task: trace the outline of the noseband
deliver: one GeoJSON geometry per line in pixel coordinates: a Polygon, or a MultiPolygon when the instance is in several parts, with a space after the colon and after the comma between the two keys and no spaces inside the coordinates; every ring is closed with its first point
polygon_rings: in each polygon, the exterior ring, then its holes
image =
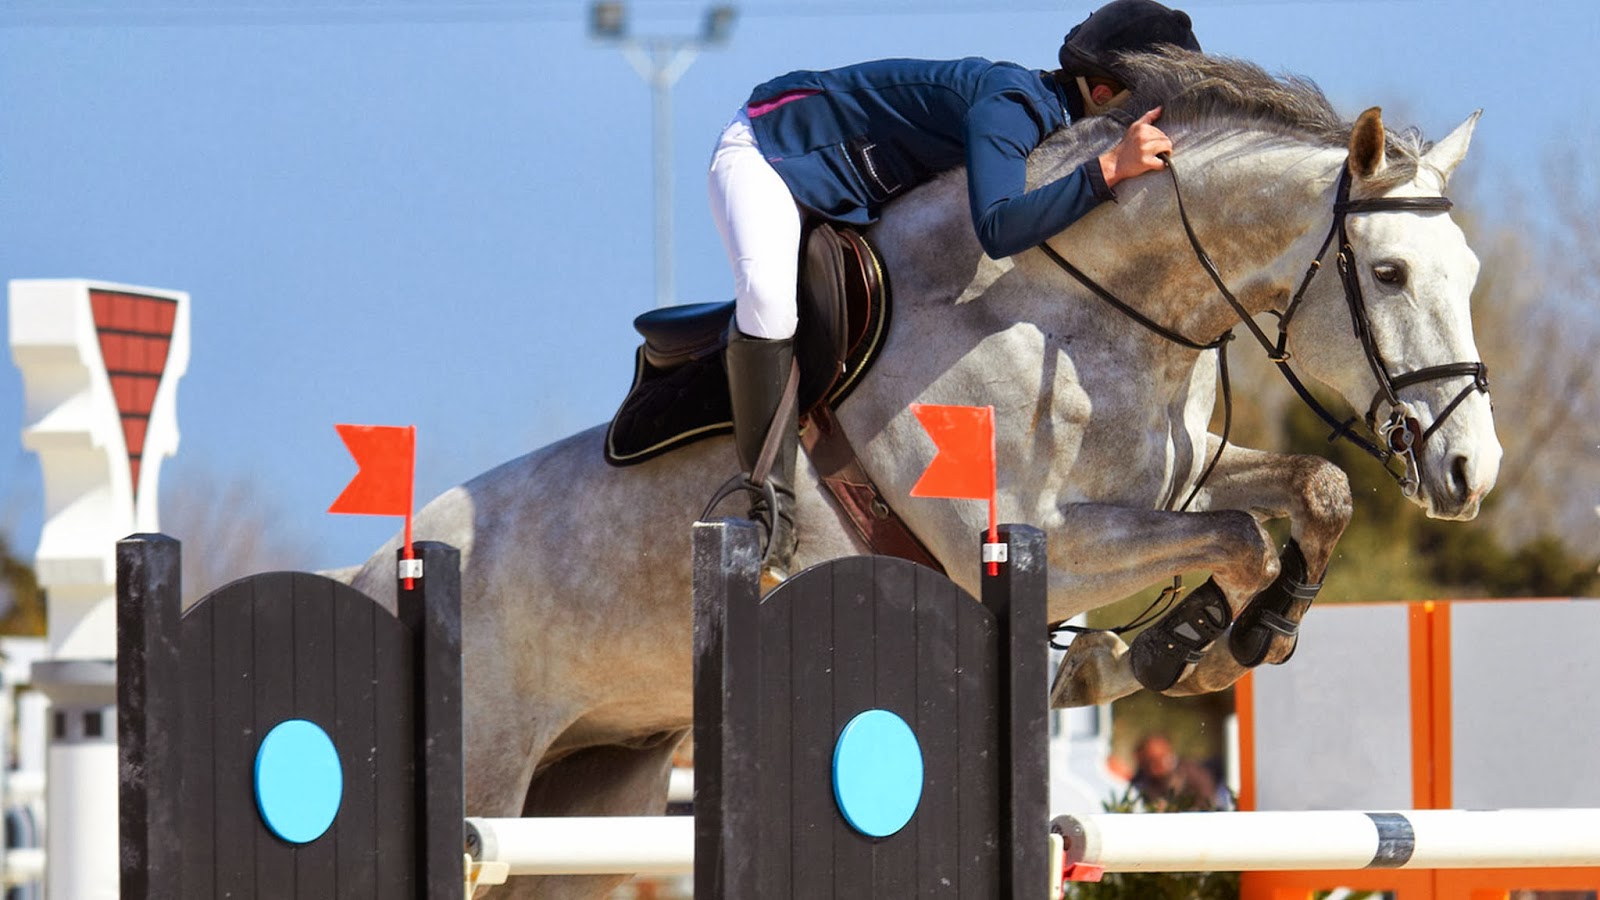
{"type": "MultiPolygon", "coordinates": [[[[1176,171],[1168,154],[1161,154],[1173,183],[1181,221],[1199,263],[1302,401],[1333,429],[1328,440],[1344,438],[1378,460],[1397,482],[1405,496],[1415,495],[1420,483],[1419,451],[1451,413],[1473,392],[1488,393],[1487,369],[1481,361],[1440,364],[1397,375],[1392,374],[1378,347],[1359,280],[1354,251],[1345,227],[1348,215],[1388,212],[1442,212],[1453,208],[1447,197],[1404,197],[1349,200],[1351,177],[1348,164],[1342,166],[1334,205],[1332,226],[1285,310],[1277,315],[1279,332],[1276,342],[1268,338],[1236,296],[1231,292],[1199,240],[1186,213],[1176,171]],[[1289,365],[1288,330],[1310,284],[1337,238],[1336,262],[1355,333],[1379,387],[1366,414],[1366,425],[1377,439],[1377,443],[1351,431],[1355,417],[1342,421],[1331,414],[1308,390],[1289,365]],[[1431,381],[1464,376],[1472,378],[1425,430],[1398,392],[1406,387],[1431,381]],[[1381,426],[1377,421],[1379,405],[1386,403],[1391,413],[1381,426]],[[1397,474],[1387,463],[1398,456],[1405,470],[1397,474]]],[[[1200,344],[1145,317],[1080,271],[1045,242],[1039,247],[1059,266],[1101,299],[1146,328],[1172,342],[1198,350],[1218,349],[1220,382],[1224,400],[1224,425],[1218,450],[1180,508],[1186,508],[1212,472],[1226,444],[1231,420],[1231,396],[1228,379],[1226,346],[1233,336],[1231,329],[1210,343],[1200,344]]]]}

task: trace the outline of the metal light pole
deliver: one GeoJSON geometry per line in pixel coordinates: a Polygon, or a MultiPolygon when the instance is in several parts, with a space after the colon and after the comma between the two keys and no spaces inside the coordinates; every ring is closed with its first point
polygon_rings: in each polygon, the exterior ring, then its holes
{"type": "Polygon", "coordinates": [[[737,13],[731,5],[718,5],[707,10],[699,35],[631,37],[627,32],[626,3],[615,0],[591,4],[590,33],[593,37],[618,44],[627,60],[651,88],[652,98],[654,160],[653,173],[655,292],[657,308],[674,304],[672,231],[671,88],[703,49],[719,46],[728,40],[737,13]]]}

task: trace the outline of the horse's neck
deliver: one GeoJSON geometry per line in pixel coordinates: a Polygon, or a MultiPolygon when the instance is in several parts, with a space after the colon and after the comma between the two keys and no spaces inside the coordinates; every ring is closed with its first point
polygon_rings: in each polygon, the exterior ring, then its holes
{"type": "Polygon", "coordinates": [[[1208,341],[1239,324],[1238,316],[1202,266],[1181,222],[1178,190],[1200,246],[1211,259],[1224,283],[1252,315],[1283,306],[1289,291],[1314,256],[1331,220],[1333,183],[1341,153],[1282,144],[1252,151],[1248,136],[1196,146],[1186,153],[1181,143],[1175,157],[1176,180],[1166,172],[1148,174],[1118,187],[1118,203],[1108,204],[1055,239],[1062,252],[1146,316],[1196,341],[1208,341]]]}
{"type": "MultiPolygon", "coordinates": [[[[1317,251],[1331,221],[1332,195],[1342,151],[1313,147],[1246,134],[1179,147],[1175,163],[1184,204],[1199,240],[1228,286],[1253,314],[1281,306],[1317,251]]],[[[1199,263],[1182,225],[1172,177],[1154,172],[1119,185],[1117,203],[1106,203],[1050,241],[1055,249],[1113,293],[1152,319],[1196,340],[1207,341],[1238,324],[1238,318],[1199,263]]],[[[964,177],[941,178],[891,207],[873,234],[884,255],[899,302],[938,305],[982,298],[986,288],[1016,264],[1019,259],[992,261],[984,255],[973,233],[964,177]]],[[[1069,284],[1048,288],[1055,295],[1064,287],[1076,296],[1088,293],[1061,272],[1055,274],[1069,284]]],[[[1121,313],[1097,306],[1112,322],[1121,331],[1121,313]]],[[[1057,177],[1071,168],[1048,162],[1049,175],[1057,177]]]]}

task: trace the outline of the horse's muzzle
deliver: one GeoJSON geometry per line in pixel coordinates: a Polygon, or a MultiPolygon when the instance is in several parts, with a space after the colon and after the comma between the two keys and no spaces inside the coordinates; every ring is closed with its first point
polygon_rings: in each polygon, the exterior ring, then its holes
{"type": "Polygon", "coordinates": [[[1477,516],[1483,499],[1493,487],[1498,473],[1498,454],[1489,454],[1493,460],[1483,459],[1484,454],[1471,454],[1458,452],[1442,456],[1437,467],[1428,467],[1424,479],[1424,507],[1428,516],[1432,518],[1457,521],[1471,520],[1477,516]]]}

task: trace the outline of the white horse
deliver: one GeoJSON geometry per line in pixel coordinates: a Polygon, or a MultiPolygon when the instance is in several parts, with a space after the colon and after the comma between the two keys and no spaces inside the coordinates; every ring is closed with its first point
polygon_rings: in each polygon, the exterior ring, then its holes
{"type": "MultiPolygon", "coordinates": [[[[908,492],[934,453],[909,404],[992,404],[996,411],[1000,518],[1040,526],[1048,533],[1050,619],[1065,620],[1188,570],[1213,573],[1172,615],[1183,619],[1149,643],[1145,673],[1120,639],[1105,633],[1077,638],[1057,686],[1061,703],[1104,703],[1156,680],[1171,694],[1219,690],[1243,675],[1246,661],[1282,662],[1351,511],[1347,477],[1326,460],[1227,446],[1208,430],[1218,390],[1218,353],[1173,343],[1093,294],[1041,250],[996,263],[985,258],[971,228],[963,173],[954,172],[896,201],[869,234],[889,271],[896,306],[884,354],[837,412],[869,472],[896,510],[965,589],[978,593],[975,538],[987,519],[979,502],[911,499],[908,492]],[[1257,596],[1272,599],[1228,640],[1215,614],[1242,615],[1257,596]],[[1260,523],[1287,516],[1294,545],[1283,557],[1260,523]]],[[[1352,125],[1339,119],[1317,88],[1231,60],[1176,54],[1132,59],[1141,87],[1128,107],[1136,113],[1162,103],[1192,227],[1227,286],[1248,313],[1283,312],[1298,293],[1286,343],[1295,365],[1385,426],[1385,443],[1413,446],[1414,500],[1433,517],[1470,520],[1496,479],[1500,456],[1467,308],[1478,262],[1440,202],[1436,199],[1467,150],[1476,115],[1429,149],[1416,136],[1387,134],[1375,109],[1352,125]],[[1364,308],[1365,338],[1351,326],[1354,307],[1364,308]],[[1348,269],[1352,301],[1336,269],[1348,269]]],[[[468,814],[481,816],[645,814],[662,810],[670,754],[691,725],[691,521],[736,464],[729,439],[708,440],[626,469],[602,461],[603,427],[595,427],[507,463],[439,496],[420,513],[415,533],[460,547],[463,566],[468,814]]],[[[1150,321],[1196,343],[1209,343],[1241,322],[1185,237],[1173,178],[1154,173],[1119,186],[1119,195],[1052,240],[1054,250],[1150,321]]],[[[865,549],[802,458],[796,488],[800,541],[796,568],[865,549]]],[[[1114,143],[1121,127],[1091,119],[1054,134],[1029,160],[1030,180],[1049,180],[1114,143]]],[[[514,880],[507,895],[570,898],[600,897],[620,879],[591,877],[514,880]]],[[[394,543],[368,561],[353,583],[375,597],[392,597],[394,543]]]]}

